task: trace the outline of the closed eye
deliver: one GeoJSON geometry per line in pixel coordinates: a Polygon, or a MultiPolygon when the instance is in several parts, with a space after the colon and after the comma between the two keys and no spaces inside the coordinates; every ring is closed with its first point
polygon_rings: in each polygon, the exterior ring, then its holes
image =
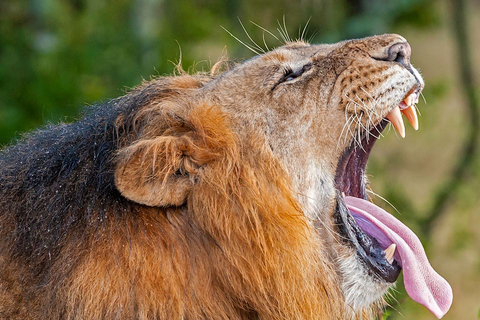
{"type": "Polygon", "coordinates": [[[305,65],[300,68],[293,70],[295,69],[289,68],[285,69],[284,75],[282,77],[277,83],[275,87],[281,83],[285,82],[289,82],[292,81],[301,76],[312,67],[311,63],[305,65]]]}

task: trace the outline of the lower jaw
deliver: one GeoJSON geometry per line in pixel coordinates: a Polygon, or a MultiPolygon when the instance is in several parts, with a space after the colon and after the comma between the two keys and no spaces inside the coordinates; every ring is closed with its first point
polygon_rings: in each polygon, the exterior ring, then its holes
{"type": "Polygon", "coordinates": [[[357,260],[363,267],[365,272],[369,277],[371,281],[383,282],[387,287],[396,281],[402,269],[395,260],[391,265],[382,258],[383,250],[376,241],[360,229],[342,199],[342,195],[337,195],[337,209],[334,216],[336,225],[338,226],[339,232],[345,245],[352,247],[356,252],[355,256],[357,260]]]}
{"type": "Polygon", "coordinates": [[[342,280],[342,290],[345,296],[345,302],[348,309],[352,309],[354,313],[364,313],[369,312],[374,313],[366,319],[373,319],[376,314],[383,312],[385,303],[384,297],[389,288],[393,287],[395,283],[390,283],[379,280],[376,276],[372,275],[359,259],[355,252],[353,253],[343,259],[339,264],[342,280]],[[364,267],[362,268],[358,268],[358,264],[364,267]]]}

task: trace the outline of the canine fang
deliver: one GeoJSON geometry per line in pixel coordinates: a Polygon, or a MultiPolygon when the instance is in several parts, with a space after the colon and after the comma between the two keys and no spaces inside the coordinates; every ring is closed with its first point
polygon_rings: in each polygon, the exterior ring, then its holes
{"type": "Polygon", "coordinates": [[[405,138],[405,128],[403,120],[401,114],[400,109],[397,105],[387,116],[387,118],[393,125],[402,138],[405,138]]]}
{"type": "Polygon", "coordinates": [[[396,244],[392,243],[384,252],[385,252],[385,259],[391,264],[392,264],[394,259],[393,258],[396,248],[396,244]]]}

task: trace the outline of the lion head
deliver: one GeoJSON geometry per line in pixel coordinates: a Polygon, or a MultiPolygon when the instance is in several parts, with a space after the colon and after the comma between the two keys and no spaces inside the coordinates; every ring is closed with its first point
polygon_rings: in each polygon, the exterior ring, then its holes
{"type": "MultiPolygon", "coordinates": [[[[71,138],[62,138],[64,145],[77,143],[94,148],[78,161],[92,164],[67,172],[83,171],[69,180],[88,179],[96,188],[62,186],[61,194],[71,190],[76,198],[82,191],[89,195],[75,210],[69,204],[68,217],[76,218],[66,228],[63,222],[60,242],[54,256],[42,254],[46,262],[36,269],[38,275],[49,265],[49,273],[41,278],[46,287],[42,292],[56,313],[67,313],[70,318],[267,319],[370,319],[381,314],[384,305],[383,297],[396,280],[403,266],[406,289],[410,296],[440,317],[449,309],[452,297],[450,286],[431,267],[419,240],[411,230],[367,199],[365,170],[369,152],[390,121],[402,137],[405,133],[402,112],[416,129],[418,125],[414,106],[424,85],[422,77],[410,63],[411,48],[403,37],[390,34],[330,44],[313,45],[303,42],[290,43],[218,73],[163,77],[144,84],[124,97],[114,100],[101,112],[82,122],[75,132],[94,131],[90,135],[73,133],[71,138]],[[79,230],[73,231],[76,221],[86,221],[79,230]],[[69,271],[53,273],[62,268],[69,271]]],[[[58,214],[49,226],[62,223],[58,214]]],[[[45,190],[43,198],[34,201],[51,201],[45,190]]],[[[52,200],[59,196],[52,191],[52,200]]]]}

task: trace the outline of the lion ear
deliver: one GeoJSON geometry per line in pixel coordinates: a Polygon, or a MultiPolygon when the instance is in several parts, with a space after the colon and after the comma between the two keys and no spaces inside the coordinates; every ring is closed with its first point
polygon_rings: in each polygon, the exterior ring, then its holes
{"type": "Polygon", "coordinates": [[[146,140],[142,140],[120,150],[117,160],[117,166],[115,172],[115,183],[117,188],[124,197],[138,203],[150,206],[178,206],[183,204],[194,184],[199,166],[193,158],[194,147],[192,139],[187,135],[181,136],[162,136],[146,140]]]}
{"type": "Polygon", "coordinates": [[[183,205],[198,180],[205,179],[205,172],[210,172],[214,162],[231,169],[233,160],[237,158],[238,149],[236,137],[231,128],[229,120],[220,108],[205,104],[200,104],[191,109],[188,113],[181,116],[173,112],[165,112],[168,127],[160,136],[142,139],[120,150],[117,155],[114,176],[116,187],[124,197],[138,203],[150,206],[178,206],[183,205]]]}

